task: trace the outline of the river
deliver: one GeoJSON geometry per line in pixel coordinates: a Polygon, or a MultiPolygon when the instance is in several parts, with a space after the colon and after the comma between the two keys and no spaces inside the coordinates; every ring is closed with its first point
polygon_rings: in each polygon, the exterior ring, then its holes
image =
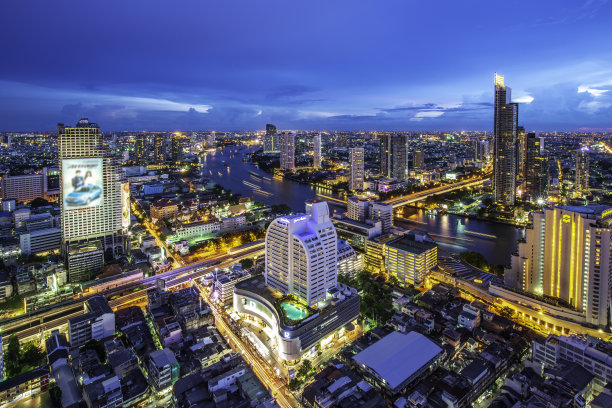
{"type": "MultiPolygon", "coordinates": [[[[403,220],[396,220],[395,225],[409,229],[416,229],[427,232],[436,240],[442,253],[459,253],[467,250],[480,252],[493,264],[509,264],[511,253],[517,249],[517,241],[522,235],[522,231],[514,226],[450,215],[430,215],[420,209],[406,208],[403,220]]],[[[251,196],[267,205],[278,204],[286,204],[294,211],[303,213],[305,200],[321,198],[318,194],[331,195],[329,191],[312,187],[289,180],[277,179],[250,163],[243,161],[244,156],[255,149],[238,146],[230,146],[205,155],[201,158],[203,176],[243,196],[251,196]]],[[[333,212],[343,211],[332,204],[330,207],[333,212]]]]}

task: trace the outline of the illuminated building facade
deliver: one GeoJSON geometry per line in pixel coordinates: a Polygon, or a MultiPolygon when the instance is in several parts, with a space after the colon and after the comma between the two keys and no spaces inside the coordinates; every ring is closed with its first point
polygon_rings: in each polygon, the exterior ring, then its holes
{"type": "Polygon", "coordinates": [[[356,148],[349,148],[349,163],[350,167],[349,178],[349,190],[363,190],[364,176],[364,150],[361,146],[356,148]]]}
{"type": "Polygon", "coordinates": [[[579,196],[588,195],[589,189],[589,157],[588,148],[582,148],[576,151],[576,174],[575,183],[576,191],[579,196]]]}
{"type": "Polygon", "coordinates": [[[313,140],[313,166],[316,170],[321,168],[322,158],[322,156],[321,135],[322,134],[318,133],[314,135],[313,140]]]}
{"type": "Polygon", "coordinates": [[[608,310],[610,299],[611,281],[611,235],[612,207],[598,205],[582,207],[556,207],[533,213],[533,227],[526,230],[524,241],[519,241],[517,254],[513,255],[511,268],[505,271],[505,285],[527,293],[558,299],[585,317],[585,323],[601,327],[608,325],[608,310]]]}
{"type": "Polygon", "coordinates": [[[180,133],[174,133],[172,135],[171,158],[174,163],[179,163],[183,161],[184,155],[184,151],[189,145],[189,137],[180,133]]]}
{"type": "Polygon", "coordinates": [[[278,148],[277,129],[275,125],[271,124],[266,124],[266,131],[264,135],[264,153],[268,153],[277,152],[278,148]]]}
{"type": "Polygon", "coordinates": [[[494,199],[496,203],[511,206],[515,204],[516,194],[517,147],[518,117],[518,104],[510,102],[511,98],[511,92],[510,88],[504,85],[504,77],[499,75],[495,74],[494,128],[494,171],[493,175],[494,189],[494,199]]]}
{"type": "Polygon", "coordinates": [[[265,244],[266,261],[265,270],[265,280],[267,285],[284,293],[293,295],[301,299],[309,306],[325,299],[328,289],[335,287],[337,282],[337,236],[334,226],[329,217],[329,209],[326,202],[317,202],[307,201],[306,206],[306,214],[300,214],[278,218],[271,223],[266,233],[265,244]]]}
{"type": "Polygon", "coordinates": [[[166,134],[162,133],[157,133],[154,137],[154,158],[156,164],[163,164],[166,159],[167,147],[167,143],[166,134]]]}
{"type": "Polygon", "coordinates": [[[413,169],[416,170],[420,170],[424,169],[424,152],[422,151],[414,151],[413,154],[413,169]]]}
{"type": "Polygon", "coordinates": [[[141,165],[145,165],[147,162],[148,155],[147,142],[147,138],[146,134],[142,133],[138,133],[135,138],[134,160],[137,164],[141,165]]]}
{"type": "Polygon", "coordinates": [[[101,133],[97,124],[91,123],[86,119],[81,119],[75,127],[66,127],[62,124],[58,124],[59,144],[61,223],[62,237],[62,252],[68,259],[72,252],[69,247],[89,242],[100,242],[108,260],[126,253],[127,239],[122,217],[123,210],[122,194],[121,190],[124,176],[117,158],[111,155],[107,148],[103,145],[101,133]]]}
{"type": "Polygon", "coordinates": [[[393,135],[385,134],[381,136],[380,156],[381,170],[381,174],[385,177],[403,180],[408,179],[409,163],[409,155],[406,135],[393,135]]]}
{"type": "Polygon", "coordinates": [[[280,150],[280,168],[286,170],[291,170],[295,169],[295,132],[287,131],[282,131],[279,138],[280,150]]]}
{"type": "Polygon", "coordinates": [[[390,276],[395,276],[401,284],[408,285],[421,286],[428,272],[437,265],[437,246],[435,243],[425,240],[423,236],[408,234],[402,236],[387,243],[383,247],[383,255],[385,262],[385,268],[390,276]]]}
{"type": "Polygon", "coordinates": [[[525,137],[525,173],[526,185],[525,198],[532,202],[545,201],[547,197],[546,190],[547,189],[548,175],[547,157],[543,153],[543,140],[534,133],[528,133],[525,137]]]}

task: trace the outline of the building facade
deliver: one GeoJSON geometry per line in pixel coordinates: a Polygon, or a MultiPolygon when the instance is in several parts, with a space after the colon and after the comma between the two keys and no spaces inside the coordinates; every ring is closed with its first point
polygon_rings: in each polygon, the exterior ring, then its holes
{"type": "Polygon", "coordinates": [[[518,253],[513,255],[511,268],[506,270],[504,276],[505,285],[523,292],[558,299],[584,317],[586,323],[600,327],[607,326],[609,320],[608,311],[610,300],[612,259],[611,238],[612,207],[602,206],[588,206],[586,207],[556,207],[533,213],[533,227],[525,230],[525,241],[520,241],[518,245],[518,253]]]}
{"type": "Polygon", "coordinates": [[[119,162],[103,144],[101,132],[97,124],[91,123],[86,119],[81,119],[75,127],[66,127],[62,124],[58,125],[59,140],[61,225],[62,231],[62,253],[70,257],[69,248],[74,245],[95,241],[101,242],[106,258],[110,259],[125,254],[127,249],[127,232],[124,227],[122,216],[123,206],[121,189],[124,178],[119,162]]]}
{"type": "Polygon", "coordinates": [[[156,133],[154,136],[154,160],[156,164],[162,164],[166,161],[167,147],[167,139],[166,134],[162,133],[156,133]]]}
{"type": "Polygon", "coordinates": [[[409,163],[408,140],[406,135],[395,135],[385,134],[381,136],[380,154],[381,174],[385,177],[402,180],[408,179],[409,169],[409,163]]]}
{"type": "Polygon", "coordinates": [[[337,237],[335,229],[329,217],[329,209],[326,202],[310,202],[306,203],[306,214],[300,214],[278,218],[271,223],[266,233],[265,244],[266,259],[265,272],[265,278],[266,284],[286,294],[291,294],[305,301],[309,306],[325,298],[328,289],[335,287],[337,282],[337,237]]]}
{"type": "Polygon", "coordinates": [[[422,151],[414,151],[413,154],[413,169],[416,171],[424,169],[424,152],[422,151]]]}
{"type": "Polygon", "coordinates": [[[282,131],[279,137],[280,159],[280,168],[286,170],[291,170],[295,169],[295,132],[287,131],[282,131]]]}
{"type": "Polygon", "coordinates": [[[525,177],[526,181],[525,198],[533,203],[539,200],[545,201],[547,197],[548,169],[547,164],[547,158],[543,153],[542,139],[537,137],[535,133],[528,133],[525,137],[525,177]]]}
{"type": "Polygon", "coordinates": [[[406,285],[421,286],[428,272],[437,265],[437,245],[414,235],[408,234],[395,239],[387,243],[383,247],[383,253],[385,264],[385,268],[389,275],[396,277],[401,284],[406,285]]]}
{"type": "Polygon", "coordinates": [[[316,133],[313,138],[313,168],[317,169],[321,169],[322,157],[322,156],[321,133],[316,133]]]}
{"type": "Polygon", "coordinates": [[[271,124],[266,124],[266,129],[263,140],[264,148],[264,153],[271,153],[276,152],[278,148],[277,129],[275,125],[271,124]]]}
{"type": "Polygon", "coordinates": [[[134,160],[137,164],[142,165],[146,165],[148,156],[147,139],[147,135],[143,133],[138,133],[135,137],[134,160]]]}
{"type": "Polygon", "coordinates": [[[364,149],[361,147],[356,147],[352,148],[349,148],[349,163],[350,167],[349,178],[349,190],[363,190],[364,176],[364,149]]]}
{"type": "Polygon", "coordinates": [[[576,163],[575,184],[576,192],[578,196],[583,196],[588,195],[589,191],[589,157],[588,148],[582,148],[576,151],[576,163]]]}
{"type": "Polygon", "coordinates": [[[515,204],[516,195],[517,145],[516,147],[518,120],[518,104],[510,102],[511,98],[511,92],[510,88],[504,85],[504,77],[499,75],[495,74],[494,128],[494,167],[493,171],[494,193],[494,199],[496,203],[511,206],[515,204]]]}
{"type": "Polygon", "coordinates": [[[22,202],[29,202],[39,197],[45,197],[44,186],[44,174],[30,174],[28,175],[16,175],[14,176],[6,175],[1,179],[2,195],[2,199],[13,199],[22,202]]]}

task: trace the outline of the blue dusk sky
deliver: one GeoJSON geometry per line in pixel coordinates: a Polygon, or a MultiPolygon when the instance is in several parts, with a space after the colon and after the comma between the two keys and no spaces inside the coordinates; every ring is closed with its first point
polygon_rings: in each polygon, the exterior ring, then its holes
{"type": "Polygon", "coordinates": [[[223,130],[261,129],[271,122],[283,129],[358,130],[492,130],[493,72],[503,74],[519,107],[519,122],[529,130],[612,130],[612,2],[601,0],[572,1],[480,0],[459,1],[407,0],[261,0],[91,1],[75,0],[5,1],[0,5],[0,131],[53,130],[58,122],[73,124],[82,116],[99,123],[103,130],[223,130]]]}

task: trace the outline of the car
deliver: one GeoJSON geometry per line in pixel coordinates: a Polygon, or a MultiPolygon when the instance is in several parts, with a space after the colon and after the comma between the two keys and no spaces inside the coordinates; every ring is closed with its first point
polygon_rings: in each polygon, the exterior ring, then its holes
{"type": "Polygon", "coordinates": [[[81,205],[87,205],[92,201],[100,198],[102,194],[102,188],[96,185],[89,184],[80,187],[68,194],[65,200],[66,205],[70,206],[81,205]]]}

